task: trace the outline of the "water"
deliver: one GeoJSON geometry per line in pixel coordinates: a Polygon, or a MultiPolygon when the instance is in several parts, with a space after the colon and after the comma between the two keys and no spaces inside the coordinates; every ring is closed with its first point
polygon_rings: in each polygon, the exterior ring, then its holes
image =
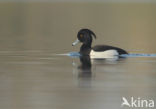
{"type": "Polygon", "coordinates": [[[0,67],[1,71],[0,82],[1,91],[0,96],[0,106],[5,109],[12,108],[10,109],[31,108],[40,108],[38,109],[45,108],[74,108],[85,108],[92,109],[97,108],[99,109],[106,108],[104,107],[113,109],[117,107],[120,108],[121,100],[122,96],[127,97],[141,97],[147,99],[155,99],[155,72],[156,58],[152,57],[136,57],[123,59],[116,61],[112,61],[98,60],[92,63],[91,67],[85,59],[85,63],[79,61],[79,58],[71,58],[66,56],[58,55],[53,55],[51,51],[1,51],[0,56],[0,67]]]}
{"type": "Polygon", "coordinates": [[[156,101],[156,66],[156,50],[155,46],[156,34],[155,28],[156,26],[155,19],[156,15],[155,10],[155,4],[145,3],[132,3],[128,4],[124,3],[41,3],[37,2],[29,3],[8,3],[0,2],[0,13],[1,17],[0,34],[0,108],[5,109],[84,109],[126,109],[127,107],[121,108],[122,97],[130,98],[131,97],[140,97],[143,99],[152,99],[156,101]],[[75,41],[78,30],[85,27],[91,28],[97,36],[97,40],[94,40],[93,45],[100,44],[106,44],[120,47],[128,51],[131,55],[122,55],[126,58],[115,61],[111,60],[91,60],[86,57],[84,58],[80,58],[78,53],[80,45],[72,47],[72,42],[75,41]]]}

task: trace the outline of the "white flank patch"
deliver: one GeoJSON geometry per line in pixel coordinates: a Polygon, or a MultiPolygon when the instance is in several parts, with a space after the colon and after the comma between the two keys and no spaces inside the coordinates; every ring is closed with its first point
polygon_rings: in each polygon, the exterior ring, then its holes
{"type": "Polygon", "coordinates": [[[110,58],[114,58],[112,59],[117,58],[118,58],[119,53],[115,50],[107,50],[102,52],[100,51],[98,52],[97,50],[97,52],[93,50],[91,50],[90,55],[91,59],[99,59],[110,58]]]}

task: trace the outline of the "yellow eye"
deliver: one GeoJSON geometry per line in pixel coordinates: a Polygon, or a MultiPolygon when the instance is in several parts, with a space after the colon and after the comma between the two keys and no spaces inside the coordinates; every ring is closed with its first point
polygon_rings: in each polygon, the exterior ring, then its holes
{"type": "Polygon", "coordinates": [[[83,34],[80,34],[80,38],[84,37],[83,36],[83,34]]]}

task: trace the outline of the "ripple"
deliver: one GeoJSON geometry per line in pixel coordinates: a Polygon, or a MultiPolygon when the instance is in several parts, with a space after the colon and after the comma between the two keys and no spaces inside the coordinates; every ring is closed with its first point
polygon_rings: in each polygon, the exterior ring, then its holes
{"type": "Polygon", "coordinates": [[[68,52],[70,53],[59,54],[55,54],[58,55],[67,56],[77,58],[81,56],[82,55],[78,52],[68,52]]]}
{"type": "Polygon", "coordinates": [[[132,53],[134,54],[123,54],[119,56],[124,57],[156,57],[156,54],[146,54],[142,53],[138,54],[132,53]]]}

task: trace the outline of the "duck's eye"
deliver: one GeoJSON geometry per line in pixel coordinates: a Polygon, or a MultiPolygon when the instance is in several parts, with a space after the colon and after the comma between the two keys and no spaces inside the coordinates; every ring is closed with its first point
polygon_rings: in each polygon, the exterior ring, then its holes
{"type": "Polygon", "coordinates": [[[80,34],[80,38],[84,37],[83,36],[83,34],[80,34]]]}

